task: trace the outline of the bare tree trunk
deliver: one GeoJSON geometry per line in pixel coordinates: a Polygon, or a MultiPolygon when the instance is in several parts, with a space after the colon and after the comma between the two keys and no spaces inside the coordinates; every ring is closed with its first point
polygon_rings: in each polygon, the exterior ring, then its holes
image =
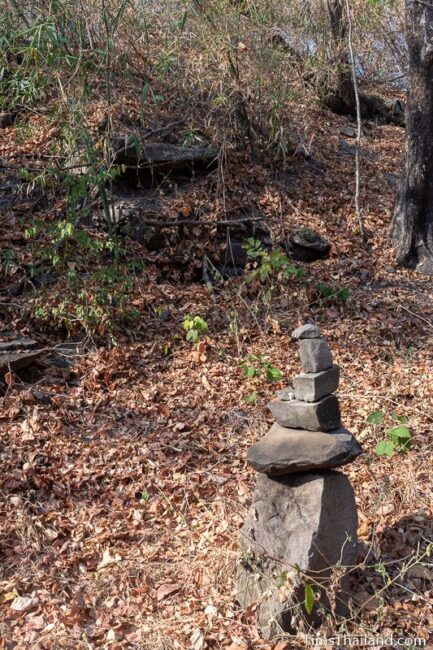
{"type": "Polygon", "coordinates": [[[352,114],[356,108],[355,95],[352,80],[346,41],[347,29],[344,8],[344,0],[325,0],[329,20],[329,24],[332,37],[332,41],[330,57],[333,65],[333,78],[330,79],[329,87],[325,89],[324,102],[333,112],[340,114],[352,114]]]}
{"type": "MultiPolygon", "coordinates": [[[[323,103],[334,112],[338,114],[357,116],[357,102],[352,81],[352,75],[349,55],[347,45],[347,33],[348,27],[344,7],[344,0],[324,0],[329,18],[330,29],[332,36],[332,49],[331,58],[334,70],[334,76],[330,81],[329,87],[323,89],[323,103]]],[[[359,93],[360,108],[362,117],[368,119],[379,119],[386,123],[404,125],[404,107],[399,100],[386,101],[376,96],[359,93]]]]}
{"type": "Polygon", "coordinates": [[[346,34],[346,25],[344,19],[343,3],[342,0],[326,0],[327,8],[330,22],[331,32],[335,43],[340,44],[344,41],[346,34]]]}
{"type": "Polygon", "coordinates": [[[405,159],[401,186],[392,226],[392,238],[396,248],[397,262],[401,265],[419,270],[424,273],[433,274],[433,3],[419,0],[406,0],[406,30],[409,54],[409,89],[406,122],[406,136],[405,159]]]}

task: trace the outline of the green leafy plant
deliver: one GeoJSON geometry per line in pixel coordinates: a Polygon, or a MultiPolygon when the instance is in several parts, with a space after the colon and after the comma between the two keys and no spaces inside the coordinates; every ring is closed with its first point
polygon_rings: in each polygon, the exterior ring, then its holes
{"type": "Polygon", "coordinates": [[[243,550],[242,553],[242,563],[247,566],[250,564],[253,558],[253,555],[249,552],[247,550],[243,550]]]}
{"type": "Polygon", "coordinates": [[[316,290],[322,301],[327,302],[347,302],[349,295],[349,289],[345,287],[335,287],[329,286],[323,283],[318,283],[316,286],[316,290]]]}
{"type": "Polygon", "coordinates": [[[102,255],[110,254],[116,265],[124,255],[126,251],[120,247],[115,239],[109,237],[104,239],[92,236],[85,230],[78,227],[68,219],[62,219],[52,223],[41,221],[36,221],[23,232],[27,240],[36,240],[40,235],[44,243],[41,247],[36,241],[32,242],[34,258],[54,267],[61,266],[65,267],[70,262],[76,263],[81,261],[87,265],[91,258],[93,262],[98,261],[102,255]]]}
{"type": "Polygon", "coordinates": [[[11,110],[32,105],[42,97],[49,83],[48,67],[59,65],[62,58],[62,65],[67,68],[73,63],[72,57],[67,55],[63,40],[51,16],[40,15],[32,24],[23,25],[18,29],[16,19],[12,11],[1,13],[0,20],[0,110],[11,110]]]}
{"type": "Polygon", "coordinates": [[[183,328],[186,332],[186,339],[192,343],[196,343],[200,340],[200,336],[208,331],[208,324],[202,317],[198,316],[193,316],[187,315],[184,319],[182,324],[183,328]]]}
{"type": "Polygon", "coordinates": [[[9,248],[4,250],[0,252],[0,272],[6,277],[13,274],[17,269],[18,265],[17,254],[15,249],[9,248]]]}
{"type": "Polygon", "coordinates": [[[267,250],[260,241],[253,238],[249,238],[245,247],[248,259],[257,264],[248,277],[249,282],[257,278],[264,284],[274,278],[285,280],[293,278],[300,280],[306,273],[305,269],[296,266],[292,264],[287,256],[277,249],[267,250]]]}
{"type": "Polygon", "coordinates": [[[314,607],[315,598],[314,593],[314,591],[311,585],[307,584],[306,584],[304,588],[304,606],[306,611],[308,615],[310,615],[314,607]]]}
{"type": "Polygon", "coordinates": [[[383,563],[379,563],[375,565],[374,566],[375,571],[381,575],[385,582],[385,583],[388,582],[389,578],[388,572],[386,567],[383,563]]]}
{"type": "Polygon", "coordinates": [[[395,4],[395,0],[367,0],[367,4],[373,8],[391,7],[395,4]]]}
{"type": "Polygon", "coordinates": [[[395,452],[407,452],[410,448],[412,436],[410,430],[407,426],[408,420],[406,416],[399,416],[396,412],[392,412],[388,415],[383,411],[378,410],[372,413],[367,417],[367,422],[375,427],[383,426],[386,438],[378,442],[376,446],[376,454],[380,456],[385,455],[389,457],[393,456],[395,452]],[[386,428],[386,419],[393,421],[394,426],[386,428]]]}
{"type": "Polygon", "coordinates": [[[70,286],[66,295],[63,289],[50,289],[49,299],[46,292],[38,294],[31,304],[34,314],[39,320],[60,328],[64,328],[69,332],[83,330],[89,334],[107,337],[114,345],[116,342],[116,333],[123,328],[133,324],[139,316],[139,311],[131,306],[132,281],[128,279],[116,279],[110,270],[105,272],[101,270],[91,274],[86,280],[78,279],[76,274],[72,269],[69,273],[70,286]]]}
{"type": "Polygon", "coordinates": [[[147,490],[145,489],[144,489],[141,495],[140,501],[145,502],[149,501],[150,497],[150,496],[147,490]]]}
{"type": "Polygon", "coordinates": [[[244,399],[245,403],[250,404],[252,404],[256,402],[258,396],[257,391],[252,391],[252,392],[244,396],[244,399]]]}
{"type": "Polygon", "coordinates": [[[270,383],[281,380],[282,376],[282,372],[272,364],[268,358],[262,355],[252,354],[242,358],[241,364],[245,377],[250,379],[260,377],[265,373],[266,380],[270,383]]]}
{"type": "Polygon", "coordinates": [[[193,128],[191,128],[181,132],[183,143],[187,146],[191,146],[199,144],[203,144],[203,139],[200,134],[198,130],[193,128]]]}
{"type": "Polygon", "coordinates": [[[276,579],[276,585],[278,589],[282,588],[285,584],[287,580],[288,575],[288,571],[286,570],[284,571],[282,571],[281,574],[278,575],[276,579]]]}

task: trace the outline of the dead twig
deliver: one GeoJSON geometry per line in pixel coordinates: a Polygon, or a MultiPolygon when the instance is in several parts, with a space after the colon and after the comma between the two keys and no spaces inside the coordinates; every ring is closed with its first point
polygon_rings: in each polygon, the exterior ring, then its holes
{"type": "MultiPolygon", "coordinates": [[[[136,139],[140,144],[151,137],[156,135],[170,130],[175,127],[185,123],[197,107],[198,103],[195,103],[187,112],[181,119],[172,122],[162,127],[147,131],[146,133],[136,139]]],[[[125,149],[127,145],[128,136],[125,136],[125,145],[121,147],[114,150],[114,154],[118,153],[125,149]]]]}
{"type": "Polygon", "coordinates": [[[433,323],[428,320],[422,316],[412,311],[403,305],[399,305],[401,309],[402,309],[411,315],[417,318],[427,324],[429,327],[433,329],[433,323]]]}
{"type": "Polygon", "coordinates": [[[348,25],[348,42],[351,66],[352,72],[353,88],[355,96],[357,123],[357,136],[355,146],[355,210],[362,238],[365,240],[365,231],[362,213],[360,206],[360,153],[362,128],[360,99],[356,73],[356,68],[355,55],[353,45],[353,27],[349,0],[346,0],[346,10],[348,25]]]}
{"type": "Polygon", "coordinates": [[[4,307],[11,308],[15,308],[24,309],[24,306],[17,303],[11,302],[0,302],[0,308],[4,307]]]}
{"type": "Polygon", "coordinates": [[[160,227],[162,228],[185,225],[194,225],[211,227],[217,225],[228,226],[250,222],[256,222],[264,219],[261,217],[247,217],[233,220],[227,220],[206,221],[190,219],[167,221],[163,222],[158,220],[143,220],[142,223],[146,225],[150,225],[160,227]]]}

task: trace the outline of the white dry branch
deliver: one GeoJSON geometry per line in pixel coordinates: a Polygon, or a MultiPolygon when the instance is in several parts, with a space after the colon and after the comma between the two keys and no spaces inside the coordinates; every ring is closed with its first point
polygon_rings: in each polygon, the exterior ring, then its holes
{"type": "Polygon", "coordinates": [[[365,240],[365,230],[362,212],[360,205],[360,190],[361,174],[360,155],[362,127],[360,99],[356,71],[356,63],[353,42],[353,27],[352,18],[349,0],[345,0],[348,26],[348,43],[352,73],[353,87],[355,96],[357,123],[357,134],[355,146],[355,211],[359,226],[361,236],[365,240]]]}

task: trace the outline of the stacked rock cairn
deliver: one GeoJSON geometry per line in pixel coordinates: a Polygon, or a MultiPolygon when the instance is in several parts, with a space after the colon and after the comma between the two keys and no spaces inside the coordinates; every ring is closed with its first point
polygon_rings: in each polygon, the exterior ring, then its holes
{"type": "Polygon", "coordinates": [[[302,373],[293,380],[293,388],[280,391],[268,405],[276,421],[266,435],[249,449],[246,460],[259,473],[249,512],[241,533],[241,550],[237,578],[237,600],[243,608],[255,606],[257,623],[261,635],[268,639],[282,633],[294,633],[302,620],[304,625],[318,625],[326,612],[331,610],[343,616],[347,611],[348,589],[347,576],[342,578],[336,588],[336,575],[345,576],[345,568],[355,564],[357,544],[357,513],[354,493],[348,478],[342,473],[332,470],[356,459],[363,451],[351,433],[342,427],[338,398],[334,394],[339,384],[340,368],[335,365],[327,342],[315,325],[307,324],[296,329],[291,337],[299,342],[302,373]],[[305,595],[314,593],[314,607],[305,605],[305,595]]]}

